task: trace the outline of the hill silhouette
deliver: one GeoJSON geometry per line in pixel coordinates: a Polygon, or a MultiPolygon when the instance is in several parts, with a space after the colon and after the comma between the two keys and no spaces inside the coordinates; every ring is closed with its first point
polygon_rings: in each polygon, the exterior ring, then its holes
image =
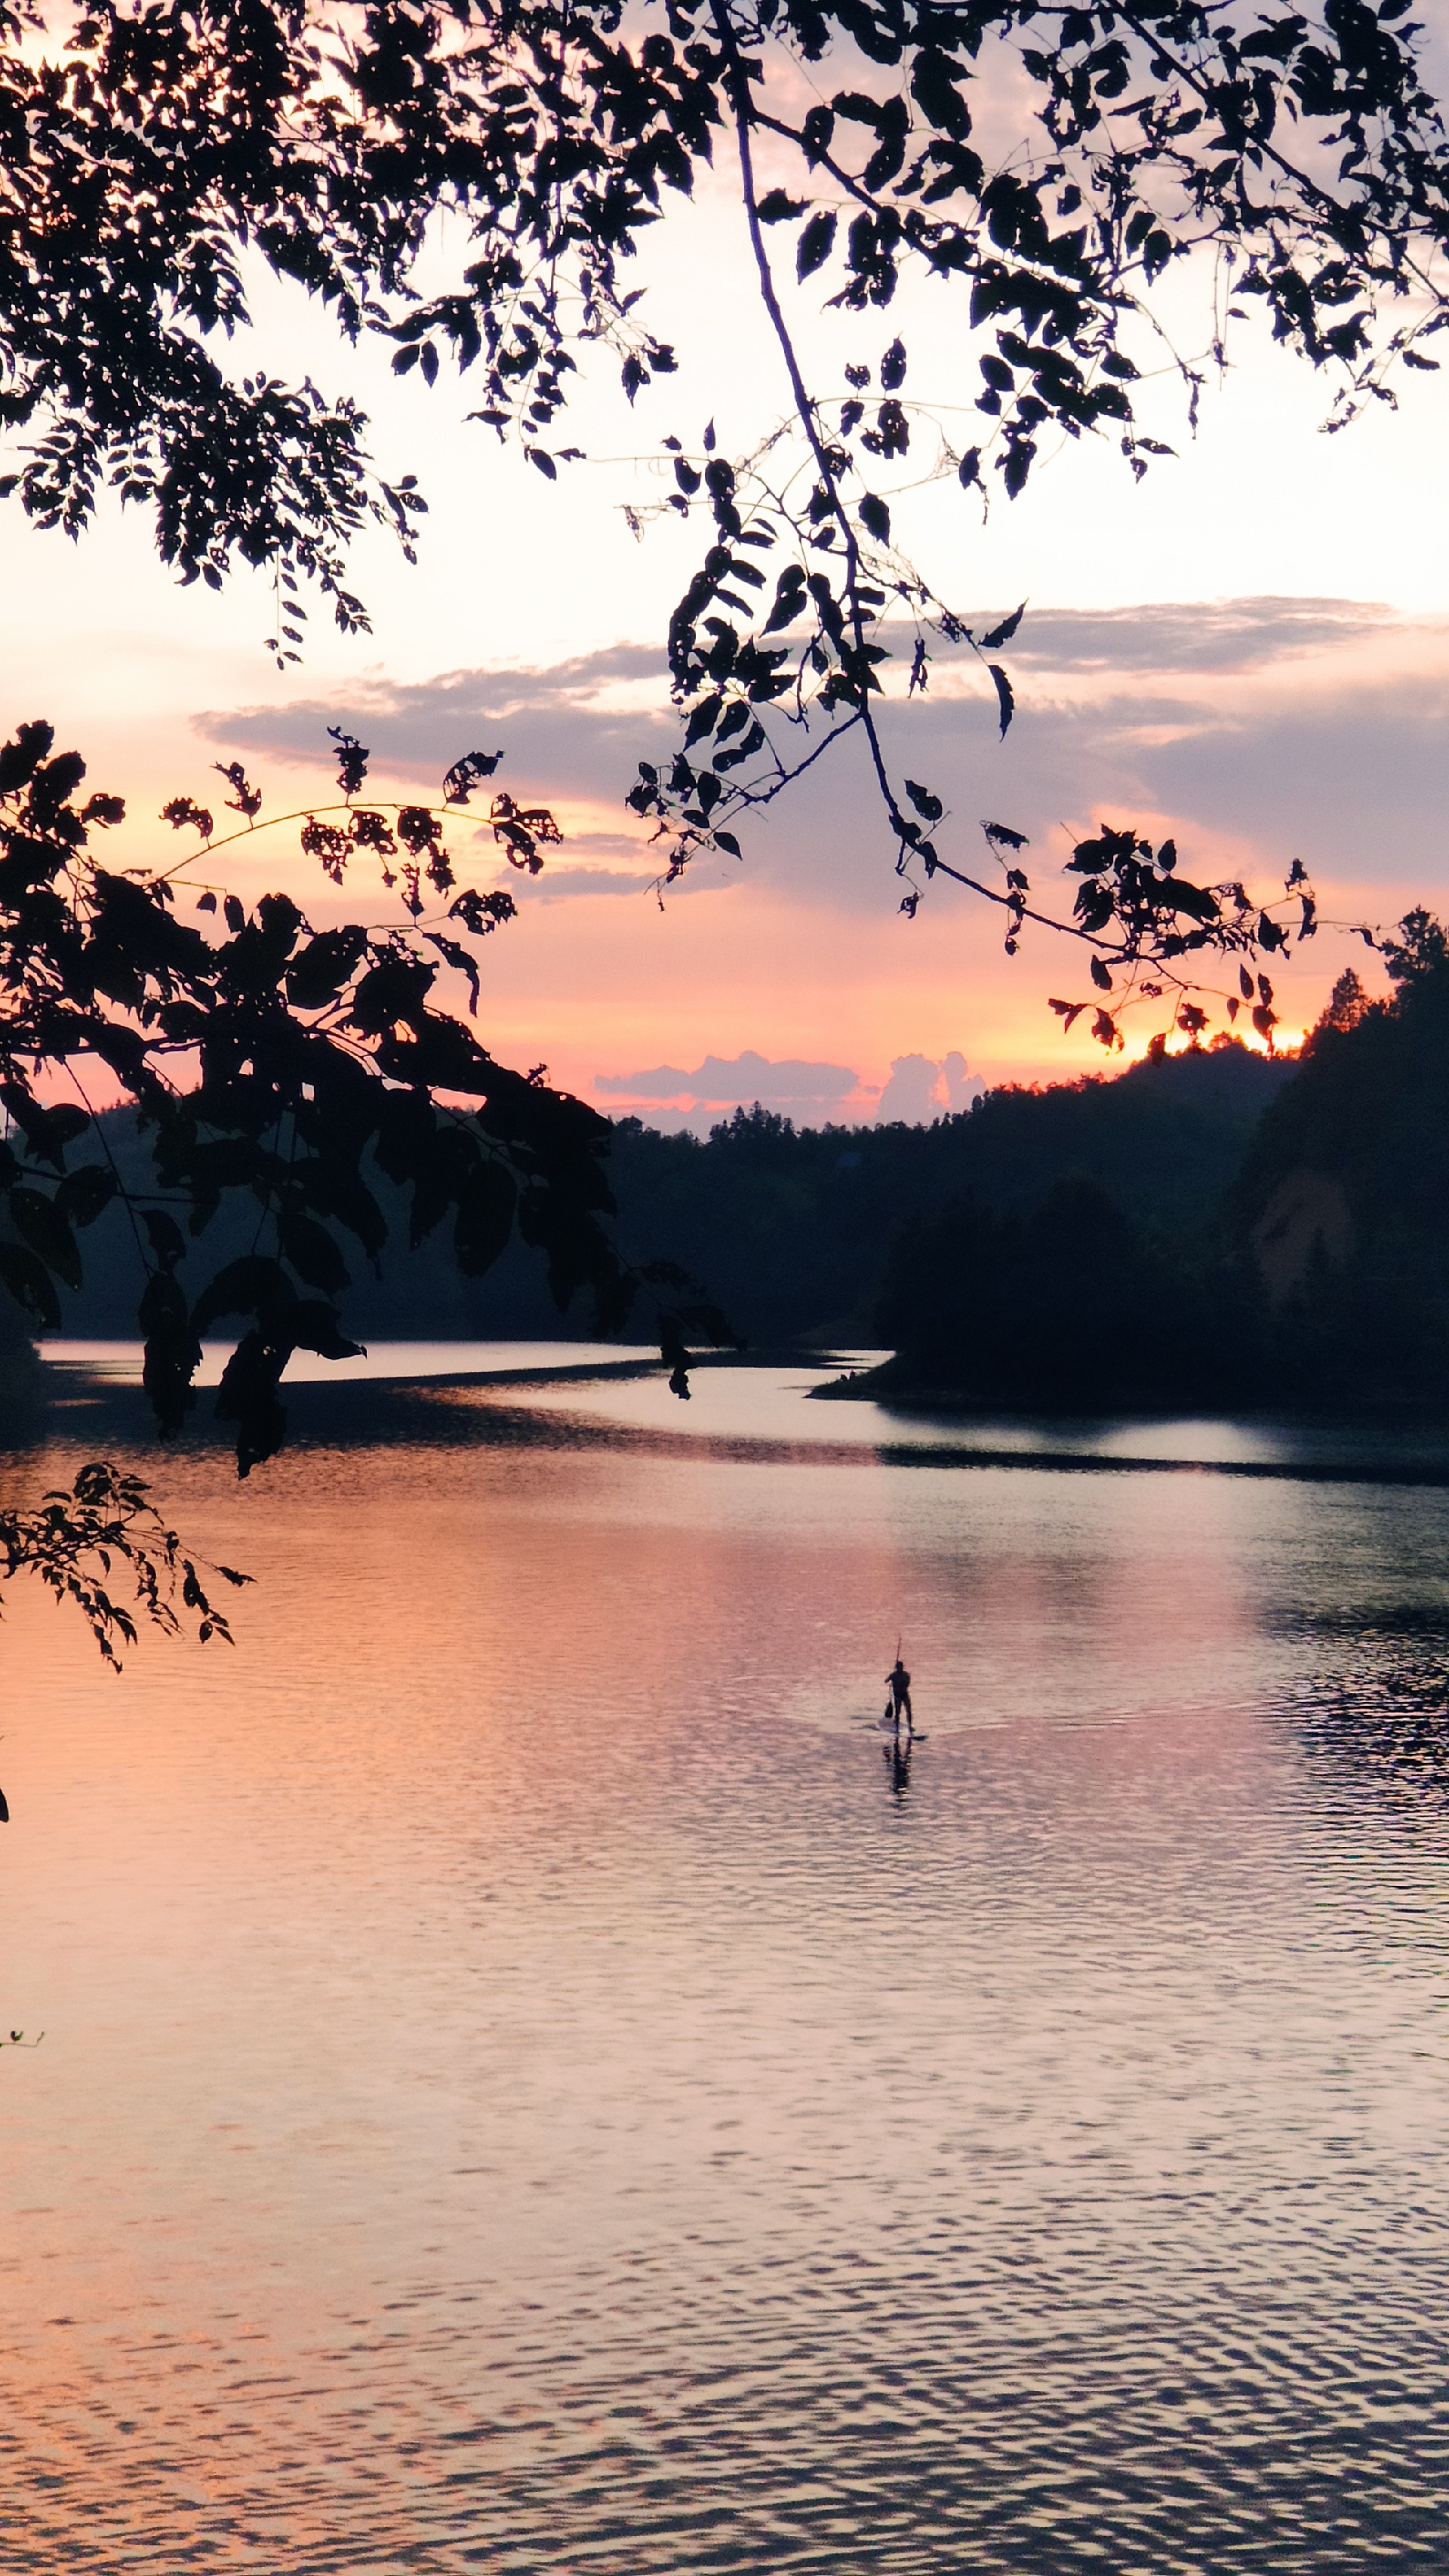
{"type": "MultiPolygon", "coordinates": [[[[1145,1406],[1449,1409],[1449,940],[1428,913],[1411,913],[1385,957],[1393,989],[1375,1002],[1346,974],[1298,1059],[1273,1061],[1231,1041],[1060,1084],[1001,1087],[932,1126],[796,1129],[785,1116],[742,1107],[703,1140],[618,1121],[610,1167],[622,1242],[635,1259],[666,1254],[700,1276],[754,1349],[869,1344],[895,1353],[871,1384],[896,1396],[1083,1412],[1145,1406]]],[[[481,1281],[461,1277],[440,1234],[409,1250],[407,1195],[377,1173],[374,1188],[391,1230],[377,1277],[358,1259],[343,1303],[350,1329],[367,1338],[564,1338],[593,1332],[588,1313],[557,1314],[535,1258],[517,1241],[481,1281]]],[[[123,1210],[113,1204],[86,1236],[86,1285],[65,1301],[65,1333],[131,1339],[144,1268],[123,1210]]],[[[225,1204],[206,1234],[206,1266],[252,1249],[266,1223],[260,1204],[225,1204]]],[[[103,1120],[106,1149],[141,1176],[142,1147],[129,1114],[103,1120]]],[[[0,1368],[14,1407],[24,1392],[24,1336],[12,1326],[0,1341],[0,1368]]]]}
{"type": "Polygon", "coordinates": [[[1253,1138],[1226,1214],[1232,1239],[1248,1248],[1262,1277],[1269,1309],[1264,1362],[1272,1385],[1285,1402],[1337,1406],[1449,1408],[1449,943],[1440,924],[1423,910],[1409,914],[1385,957],[1394,988],[1388,1000],[1369,1001],[1353,974],[1340,979],[1326,1012],[1306,1043],[1295,1077],[1268,1110],[1253,1138]]]}
{"type": "MultiPolygon", "coordinates": [[[[1341,977],[1319,1025],[1242,1135],[1242,1165],[1218,1200],[1184,1223],[1184,1199],[1142,1190],[1142,1175],[1076,1166],[1025,1206],[978,1187],[920,1215],[897,1234],[878,1306],[878,1331],[896,1354],[871,1385],[905,1398],[930,1394],[969,1403],[1092,1410],[1190,1404],[1351,1411],[1449,1410],[1449,940],[1430,914],[1414,912],[1384,954],[1394,990],[1371,1002],[1353,973],[1341,977]]],[[[1211,1080],[1217,1051],[1176,1059],[1192,1085],[1211,1080]]],[[[1121,1097],[1150,1069],[1142,1067],[1110,1088],[1121,1097]]]]}
{"type": "MultiPolygon", "coordinates": [[[[620,1239],[636,1259],[666,1254],[702,1278],[752,1347],[874,1341],[894,1248],[929,1214],[967,1197],[1007,1214],[1038,1208],[1059,1183],[1094,1184],[1153,1245],[1175,1248],[1195,1237],[1235,1179],[1262,1114],[1288,1078],[1288,1068],[1232,1044],[1052,1086],[1005,1086],[926,1129],[901,1125],[797,1130],[786,1117],[743,1107],[705,1139],[652,1132],[635,1118],[617,1122],[608,1174],[618,1201],[620,1239]]],[[[343,1296],[348,1327],[362,1338],[539,1338],[592,1332],[587,1311],[557,1314],[536,1259],[517,1241],[482,1280],[461,1277],[440,1234],[409,1251],[407,1195],[377,1173],[371,1181],[390,1228],[378,1278],[349,1255],[352,1284],[343,1296]]],[[[78,1338],[132,1338],[144,1267],[123,1210],[113,1204],[87,1233],[85,1285],[64,1299],[63,1331],[78,1338]]],[[[241,1201],[223,1207],[205,1234],[207,1268],[252,1249],[263,1211],[241,1201]]],[[[141,1179],[142,1148],[130,1112],[104,1120],[106,1148],[141,1179]]]]}

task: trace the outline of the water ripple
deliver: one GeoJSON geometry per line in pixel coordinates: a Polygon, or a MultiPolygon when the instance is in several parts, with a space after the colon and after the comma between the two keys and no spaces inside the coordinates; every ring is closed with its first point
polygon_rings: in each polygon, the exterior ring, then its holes
{"type": "Polygon", "coordinates": [[[621,1447],[321,1449],[242,1489],[194,1453],[172,1470],[178,1516],[261,1576],[235,1657],[156,1656],[118,1693],[39,1604],[7,1630],[5,2019],[47,2028],[43,2049],[0,2056],[6,2138],[0,2541],[6,2571],[237,2569],[275,2576],[372,2569],[598,2576],[734,2569],[1245,2576],[1441,2565],[1449,2484],[1446,1938],[1449,1754],[1443,1497],[1427,1490],[856,1467],[796,1457],[785,1419],[776,1459],[621,1447]],[[861,1722],[903,1627],[928,1740],[898,1766],[861,1722]]]}

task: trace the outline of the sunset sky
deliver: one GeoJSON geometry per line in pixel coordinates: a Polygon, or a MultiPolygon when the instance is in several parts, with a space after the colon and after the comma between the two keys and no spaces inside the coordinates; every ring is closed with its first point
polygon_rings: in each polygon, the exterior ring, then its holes
{"type": "MultiPolygon", "coordinates": [[[[233,361],[357,390],[373,414],[373,451],[388,473],[416,472],[432,506],[416,571],[371,537],[355,559],[376,632],[341,640],[317,602],[304,665],[279,676],[261,647],[273,613],[268,584],[246,575],[221,595],[179,590],[153,560],[145,519],[109,509],[78,548],[0,509],[4,726],[44,713],[89,757],[92,781],[129,797],[128,861],[176,851],[153,817],[167,794],[221,795],[209,764],[242,756],[275,813],[330,796],[324,728],[345,723],[373,747],[376,794],[431,792],[460,751],[504,748],[499,784],[554,806],[567,836],[537,885],[512,879],[522,917],[490,944],[480,1025],[488,1044],[609,1107],[657,1112],[669,1068],[729,1097],[728,1066],[745,1052],[796,1071],[758,1089],[799,1114],[871,1117],[895,1059],[964,1057],[971,1080],[1038,1079],[1102,1067],[1084,1020],[1064,1039],[1046,1001],[1084,982],[1075,956],[1041,934],[1004,959],[999,918],[946,885],[905,921],[882,821],[849,749],[745,836],[745,862],[714,861],[658,909],[643,832],[621,803],[639,758],[671,742],[660,646],[669,611],[705,538],[702,522],[654,521],[637,540],[622,512],[663,496],[656,448],[668,432],[694,446],[711,416],[726,454],[747,449],[783,410],[779,363],[750,297],[737,216],[721,186],[663,226],[646,271],[654,329],[679,345],[682,370],[627,409],[607,370],[583,388],[565,434],[589,452],[554,488],[465,418],[471,384],[391,379],[385,349],[349,354],[297,300],[260,279],[255,339],[233,361]],[[802,1066],[822,1069],[824,1109],[803,1110],[802,1066]]],[[[1345,435],[1319,435],[1332,388],[1243,330],[1233,373],[1207,389],[1195,442],[1170,368],[1147,388],[1143,425],[1179,449],[1138,488],[1107,441],[1047,454],[1020,501],[982,511],[947,479],[892,496],[903,543],[967,617],[1031,603],[1011,656],[1020,714],[1002,746],[980,668],[943,654],[926,699],[890,710],[887,735],[908,768],[948,798],[943,855],[977,866],[984,815],[1028,831],[1035,883],[1046,887],[1076,834],[1103,818],[1177,836],[1185,868],[1271,891],[1295,855],[1311,869],[1326,916],[1392,922],[1411,900],[1444,901],[1449,670],[1443,378],[1425,375],[1345,435]]],[[[800,320],[819,356],[870,355],[898,327],[912,349],[911,389],[966,443],[967,354],[948,289],[908,292],[886,323],[800,320]]],[[[1343,962],[1380,975],[1364,948],[1326,932],[1277,982],[1285,1027],[1310,1021],[1343,962]]],[[[286,881],[321,917],[329,892],[280,831],[228,863],[242,894],[286,881]]],[[[505,874],[470,816],[452,837],[460,872],[488,884],[505,874]]],[[[1182,346],[1202,339],[1198,279],[1176,284],[1182,346]]]]}

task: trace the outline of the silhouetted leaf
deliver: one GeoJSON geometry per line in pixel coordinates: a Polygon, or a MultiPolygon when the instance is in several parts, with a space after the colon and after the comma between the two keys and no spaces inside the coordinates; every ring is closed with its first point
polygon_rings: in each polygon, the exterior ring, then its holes
{"type": "Polygon", "coordinates": [[[186,1249],[185,1238],[173,1217],[166,1210],[144,1209],[142,1219],[154,1254],[163,1271],[172,1271],[184,1256],[186,1249]]]}
{"type": "Polygon", "coordinates": [[[488,755],[474,750],[451,765],[445,774],[443,783],[445,799],[449,804],[466,804],[474,788],[493,775],[503,756],[501,750],[488,755]]]}
{"type": "Polygon", "coordinates": [[[89,1227],[110,1203],[119,1185],[115,1169],[92,1163],[66,1173],[55,1193],[56,1206],[72,1226],[89,1227]]]}
{"type": "Polygon", "coordinates": [[[295,1301],[295,1293],[279,1263],[269,1255],[249,1254],[225,1265],[200,1294],[191,1312],[191,1327],[199,1334],[224,1315],[287,1311],[295,1301]]]}
{"type": "Polygon", "coordinates": [[[1026,605],[1024,600],[1016,610],[981,638],[981,646],[984,651],[996,650],[1008,643],[1015,634],[1020,624],[1026,605]]]}
{"type": "Polygon", "coordinates": [[[459,1190],[453,1241],[458,1266],[466,1276],[479,1276],[486,1272],[506,1248],[512,1232],[517,1196],[516,1182],[502,1164],[485,1158],[467,1176],[459,1190]]]}
{"type": "Polygon", "coordinates": [[[286,1417],[278,1392],[282,1373],[292,1345],[269,1343],[258,1330],[247,1332],[232,1354],[222,1374],[215,1405],[217,1418],[237,1424],[236,1455],[239,1475],[245,1479],[253,1467],[277,1453],[285,1441],[286,1417]]]}
{"type": "Polygon", "coordinates": [[[252,787],[240,762],[234,761],[228,764],[213,763],[214,770],[233,788],[233,796],[226,800],[230,810],[240,813],[249,823],[253,821],[262,804],[261,793],[252,787]]]}
{"type": "Polygon", "coordinates": [[[931,791],[910,778],[905,778],[906,791],[917,811],[929,825],[940,821],[944,812],[942,801],[931,791]]]}
{"type": "Polygon", "coordinates": [[[161,818],[177,829],[189,825],[195,828],[203,840],[209,840],[213,830],[213,817],[209,811],[201,807],[189,796],[180,796],[170,800],[161,810],[161,818]]]}
{"type": "Polygon", "coordinates": [[[68,1103],[44,1107],[15,1079],[0,1083],[0,1100],[23,1136],[33,1158],[47,1162],[58,1172],[63,1171],[65,1150],[92,1124],[88,1113],[68,1103]]]}
{"type": "Polygon", "coordinates": [[[42,1192],[22,1184],[11,1187],[6,1204],[14,1229],[51,1272],[59,1276],[73,1290],[81,1285],[81,1261],[72,1231],[58,1202],[42,1192]]]}
{"type": "Polygon", "coordinates": [[[329,1360],[338,1361],[366,1355],[364,1346],[351,1339],[341,1328],[338,1316],[331,1306],[316,1300],[300,1300],[289,1310],[286,1321],[286,1339],[293,1348],[305,1349],[329,1360]]]}
{"type": "Polygon", "coordinates": [[[318,1009],[339,998],[368,949],[368,933],[355,923],[317,934],[289,963],[286,969],[286,988],[289,1001],[300,1009],[318,1009]]]}
{"type": "Polygon", "coordinates": [[[179,1429],[195,1400],[192,1380],[203,1355],[181,1286],[167,1270],[157,1270],[148,1277],[139,1305],[137,1319],[143,1333],[143,1387],[163,1435],[179,1429]]]}
{"type": "Polygon", "coordinates": [[[821,268],[833,247],[838,219],[833,211],[821,209],[815,212],[804,227],[798,240],[796,262],[797,279],[802,282],[821,268]]]}
{"type": "Polygon", "coordinates": [[[371,753],[354,735],[338,726],[329,726],[326,731],[337,747],[337,781],[345,797],[350,799],[358,793],[366,777],[371,753]]]}
{"type": "Polygon", "coordinates": [[[0,1283],[12,1298],[45,1330],[58,1330],[61,1320],[59,1302],[48,1270],[42,1260],[27,1247],[0,1240],[0,1283]]]}
{"type": "Polygon", "coordinates": [[[283,1256],[306,1284],[332,1295],[347,1286],[349,1275],[335,1239],[324,1225],[295,1209],[284,1210],[279,1222],[279,1234],[283,1256]]]}

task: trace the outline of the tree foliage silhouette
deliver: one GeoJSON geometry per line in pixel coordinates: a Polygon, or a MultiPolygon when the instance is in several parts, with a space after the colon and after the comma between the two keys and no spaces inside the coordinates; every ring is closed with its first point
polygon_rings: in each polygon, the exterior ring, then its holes
{"type": "MultiPolygon", "coordinates": [[[[315,931],[289,894],[265,895],[251,912],[227,893],[219,943],[178,917],[176,894],[190,870],[112,873],[93,854],[92,839],[123,820],[121,800],[99,793],[78,804],[86,764],[74,752],[53,757],[51,727],[36,722],[0,750],[0,1097],[14,1141],[0,1144],[0,1281],[43,1328],[60,1323],[58,1285],[80,1285],[82,1231],[123,1189],[112,1157],[69,1166],[69,1152],[93,1127],[79,1068],[95,1063],[136,1103],[149,1142],[154,1185],[124,1190],[146,1278],[139,1306],[146,1391],[162,1434],[178,1430],[194,1402],[202,1333],[235,1316],[246,1324],[223,1374],[217,1412],[236,1424],[239,1473],[276,1452],[286,1435],[280,1377],[298,1348],[336,1359],[356,1354],[336,1301],[348,1284],[347,1257],[377,1261],[388,1227],[364,1174],[369,1153],[392,1181],[409,1186],[412,1242],[451,1218],[453,1260],[470,1276],[488,1269],[517,1229],[543,1255],[558,1305],[590,1289],[601,1330],[619,1330],[642,1289],[655,1292],[654,1328],[677,1392],[687,1394],[686,1330],[728,1338],[728,1327],[669,1263],[629,1268],[605,1225],[614,1206],[601,1168],[609,1124],[585,1104],[496,1062],[464,1022],[432,999],[441,966],[461,970],[477,1003],[476,946],[514,913],[508,893],[457,886],[442,833],[495,762],[477,753],[453,765],[451,796],[435,808],[358,806],[369,754],[353,736],[337,739],[343,820],[300,817],[299,844],[337,884],[357,852],[369,853],[398,897],[399,925],[379,930],[350,922],[315,931]],[[257,1208],[253,1249],[188,1292],[180,1273],[226,1197],[240,1193],[257,1208]],[[77,1100],[42,1098],[41,1073],[69,1075],[77,1100]]],[[[493,830],[518,868],[537,868],[553,817],[495,798],[493,830]]],[[[216,850],[211,814],[178,796],[162,817],[216,850]]],[[[250,836],[262,801],[236,763],[225,774],[250,836]]],[[[196,908],[214,915],[218,892],[205,885],[196,908]]]]}
{"type": "MultiPolygon", "coordinates": [[[[145,1480],[103,1461],[82,1466],[69,1489],[55,1488],[32,1510],[0,1508],[0,1578],[8,1579],[23,1571],[36,1576],[60,1602],[72,1604],[84,1616],[103,1659],[120,1670],[119,1644],[135,1645],[140,1616],[165,1633],[178,1634],[184,1616],[191,1619],[202,1644],[216,1637],[232,1643],[229,1621],[206,1592],[198,1565],[152,1505],[145,1480]],[[131,1577],[136,1610],[111,1591],[118,1567],[131,1577]]],[[[213,1572],[237,1589],[253,1578],[220,1564],[213,1572]]],[[[0,1820],[9,1821],[4,1799],[0,1795],[0,1820]]]]}
{"type": "MultiPolygon", "coordinates": [[[[1020,609],[977,632],[896,546],[892,478],[947,476],[974,498],[1021,492],[1046,434],[1111,433],[1138,477],[1163,450],[1136,421],[1134,328],[1165,332],[1162,281],[1194,259],[1211,269],[1208,362],[1234,317],[1260,307],[1275,336],[1336,377],[1335,422],[1392,390],[1449,318],[1439,274],[1449,221],[1449,161],[1404,0],[1235,13],[1189,0],[1050,6],[1024,0],[675,0],[628,18],[615,0],[382,0],[335,15],[304,0],[108,0],[79,16],[0,1],[0,425],[17,453],[1,483],[38,525],[80,534],[106,488],[151,513],[162,562],[215,588],[238,563],[273,572],[275,657],[296,659],[310,582],[347,630],[368,622],[346,568],[352,538],[377,521],[412,554],[425,504],[413,475],[378,470],[356,400],[229,364],[254,258],[322,303],[347,338],[381,335],[398,372],[434,385],[446,357],[479,389],[471,414],[555,482],[580,451],[560,441],[569,386],[588,352],[610,350],[630,402],[675,367],[625,280],[644,233],[718,155],[729,158],[788,407],[739,458],[668,435],[673,511],[703,525],[703,552],[669,625],[667,664],[683,736],[671,763],[641,766],[628,802],[655,826],[666,884],[704,850],[739,853],[738,823],[850,737],[865,742],[907,913],[941,874],[1002,909],[1008,951],[1030,920],[1089,949],[1092,997],[1053,1004],[1115,1047],[1123,1008],[1144,994],[1201,1027],[1200,972],[1215,952],[1235,961],[1241,1002],[1270,1034],[1274,999],[1258,960],[1315,928],[1313,892],[1300,873],[1275,905],[1183,875],[1174,849],[1107,825],[1076,848],[1069,911],[1035,900],[1015,829],[988,823],[985,862],[965,867],[932,784],[892,771],[877,714],[903,637],[908,695],[927,687],[939,643],[980,656],[1005,731],[1015,703],[1006,661],[1020,609]],[[947,436],[889,308],[908,269],[935,280],[978,340],[974,444],[947,436]],[[779,240],[796,278],[875,335],[838,384],[809,381],[781,292],[779,240]],[[972,87],[1003,68],[1031,94],[1030,132],[1003,159],[973,140],[972,87]],[[441,288],[439,216],[467,251],[441,288]]],[[[295,895],[223,903],[223,942],[178,919],[171,868],[106,869],[94,849],[124,810],[33,722],[0,752],[0,1093],[8,1118],[0,1276],[40,1323],[80,1264],[77,1235],[118,1187],[105,1161],[69,1165],[89,1115],[48,1088],[96,1059],[142,1110],[156,1185],[135,1201],[148,1393],[164,1430],[189,1408],[200,1332],[226,1316],[243,1323],[222,1387],[243,1474],[283,1437],[279,1381],[291,1350],[345,1351],[343,1234],[369,1260],[380,1242],[363,1156],[410,1185],[414,1235],[450,1219],[457,1262],[483,1267],[516,1225],[544,1256],[560,1298],[589,1287],[607,1325],[644,1289],[661,1292],[660,1347],[683,1393],[686,1329],[724,1330],[668,1265],[631,1272],[608,1236],[603,1122],[532,1075],[506,1069],[432,993],[444,965],[468,978],[507,901],[455,886],[441,827],[497,759],[464,753],[434,806],[360,807],[366,749],[337,728],[341,814],[301,817],[302,852],[334,878],[370,850],[399,897],[396,923],[312,929],[295,895]],[[190,1292],[181,1267],[226,1192],[256,1200],[257,1248],[190,1292]]],[[[493,798],[494,839],[529,869],[555,832],[550,816],[493,798]]],[[[219,849],[211,814],[179,795],[163,819],[219,849]]],[[[259,800],[235,763],[227,802],[250,830],[259,800]]],[[[1175,358],[1192,405],[1205,362],[1175,358]]]]}
{"type": "Polygon", "coordinates": [[[911,690],[926,686],[939,639],[981,655],[1006,729],[1014,697],[1004,662],[1020,610],[978,634],[894,545],[891,480],[951,476],[971,494],[1021,491],[1047,434],[1110,433],[1136,476],[1165,450],[1137,423],[1135,338],[1153,331],[1190,397],[1248,311],[1335,381],[1333,424],[1392,391],[1444,325],[1449,159],[1406,0],[1238,11],[1193,0],[669,0],[631,17],[613,0],[379,0],[336,17],[306,0],[110,0],[79,18],[0,6],[0,424],[27,435],[12,487],[39,524],[80,530],[107,482],[152,513],[162,560],[217,586],[236,561],[275,570],[278,658],[295,657],[303,632],[300,583],[317,583],[346,629],[367,623],[345,574],[349,541],[369,519],[390,525],[410,553],[425,504],[413,476],[378,471],[354,400],[227,368],[225,341],[246,322],[248,253],[328,307],[344,335],[389,340],[396,371],[434,385],[447,358],[478,388],[471,414],[554,480],[581,452],[560,440],[569,389],[586,353],[610,351],[631,402],[676,365],[626,280],[644,235],[717,158],[731,165],[789,408],[740,459],[669,435],[673,510],[704,521],[706,548],[669,625],[669,675],[684,734],[672,763],[642,765],[629,802],[656,822],[666,883],[704,849],[738,852],[738,821],[850,734],[866,743],[908,912],[942,872],[1003,909],[1009,950],[1027,920],[1046,922],[1092,948],[1094,1032],[1110,1048],[1145,976],[1187,996],[1203,954],[1286,945],[1284,912],[1184,878],[1174,853],[1106,830],[1074,855],[1083,882],[1067,914],[1034,903],[1017,833],[987,825],[985,866],[965,867],[932,786],[892,772],[877,720],[886,667],[905,636],[911,690]],[[941,286],[946,323],[975,333],[980,383],[970,444],[943,429],[889,308],[911,270],[941,286]],[[780,292],[782,267],[875,335],[839,384],[810,381],[780,292]],[[1006,154],[982,149],[971,102],[1006,77],[1030,104],[1006,154]],[[1202,356],[1175,351],[1162,290],[1183,265],[1205,285],[1202,356]]]}

